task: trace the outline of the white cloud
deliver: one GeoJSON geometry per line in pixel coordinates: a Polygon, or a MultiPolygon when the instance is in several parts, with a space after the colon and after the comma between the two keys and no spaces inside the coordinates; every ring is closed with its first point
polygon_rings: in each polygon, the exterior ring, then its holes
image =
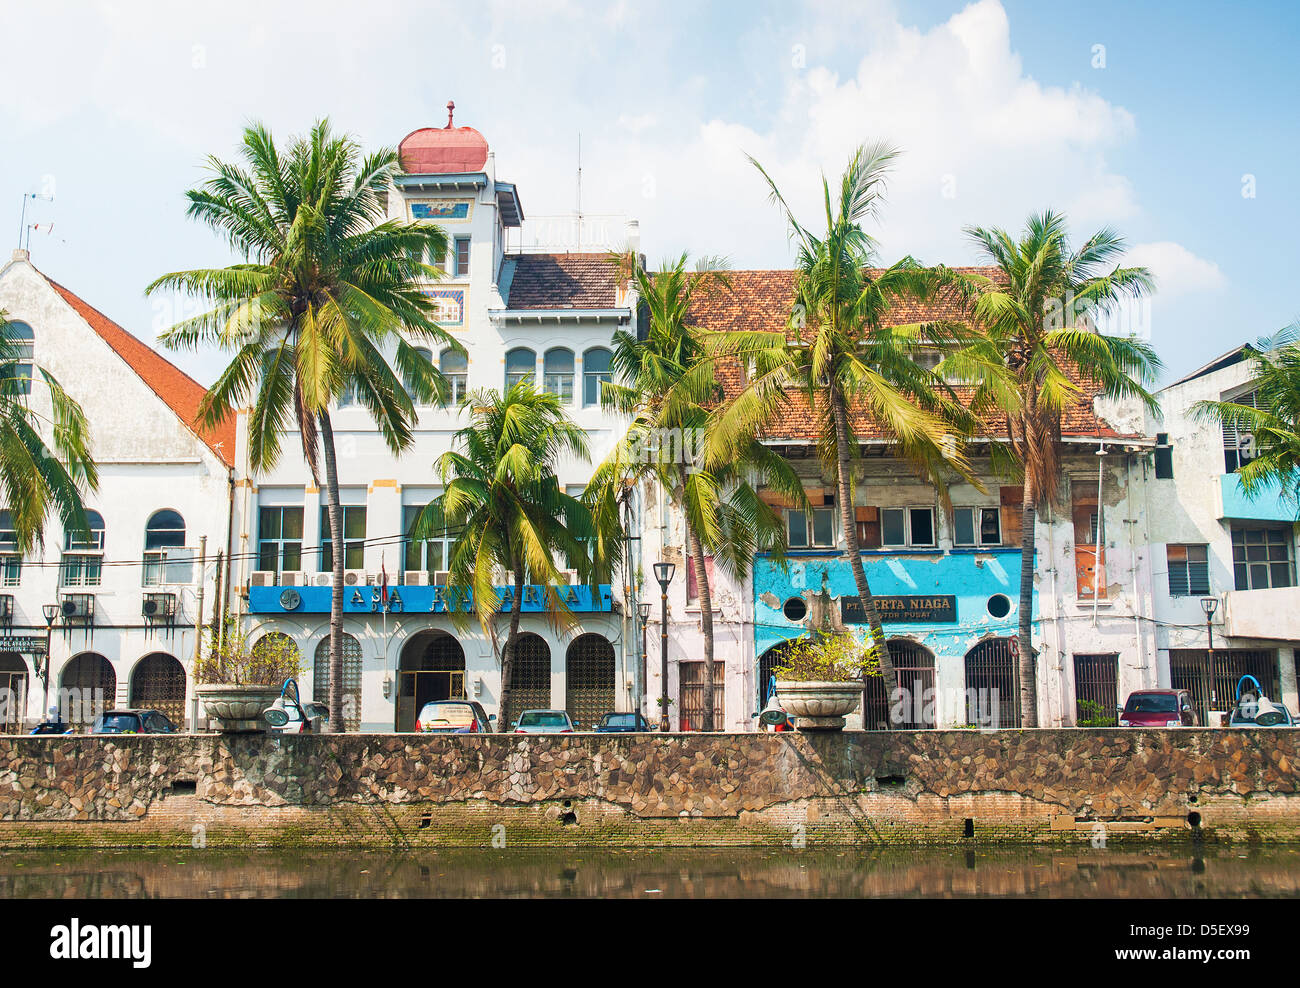
{"type": "Polygon", "coordinates": [[[1156,278],[1158,297],[1166,301],[1190,294],[1221,292],[1226,286],[1228,281],[1216,262],[1199,257],[1179,243],[1168,241],[1135,244],[1127,251],[1123,263],[1127,266],[1146,266],[1156,278]]]}

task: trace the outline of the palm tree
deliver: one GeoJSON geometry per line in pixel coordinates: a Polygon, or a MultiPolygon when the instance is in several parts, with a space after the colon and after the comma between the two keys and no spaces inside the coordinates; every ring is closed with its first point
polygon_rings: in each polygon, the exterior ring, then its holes
{"type": "Polygon", "coordinates": [[[565,492],[556,475],[556,465],[563,456],[588,457],[587,434],[568,417],[557,395],[537,391],[528,381],[515,384],[504,396],[490,389],[470,393],[463,402],[471,411],[471,421],[453,436],[453,448],[439,457],[436,466],[444,491],[418,513],[408,536],[417,541],[445,531],[456,533],[449,557],[449,590],[457,599],[447,605],[454,622],[465,623],[471,610],[486,634],[496,643],[495,620],[503,601],[495,586],[497,575],[504,570],[511,580],[509,623],[504,647],[500,649],[502,677],[498,731],[506,731],[513,712],[513,669],[525,584],[540,583],[545,587],[548,614],[555,623],[566,624],[572,616],[557,589],[564,581],[553,557],[563,553],[584,581],[594,584],[601,568],[585,545],[591,534],[591,514],[583,502],[565,492]]]}
{"type": "Polygon", "coordinates": [[[826,470],[837,476],[837,498],[848,563],[869,625],[872,657],[878,664],[889,694],[897,684],[877,606],[862,563],[854,507],[854,462],[859,456],[858,430],[869,424],[881,431],[898,454],[935,487],[946,507],[951,472],[978,486],[957,441],[973,427],[972,419],[942,379],[916,362],[918,349],[955,338],[961,328],[941,322],[886,326],[892,307],[902,301],[934,299],[946,291],[965,297],[974,289],[967,279],[945,268],[927,268],[908,257],[883,270],[873,269],[877,248],[861,224],[877,215],[883,196],[885,177],[898,152],[881,143],[857,148],[840,180],[837,199],[823,176],[826,230],[820,236],[799,222],[763,166],[750,158],[767,183],[771,200],[782,210],[798,252],[792,311],[787,332],[734,333],[720,349],[750,364],[749,383],[720,413],[712,439],[720,459],[730,456],[736,439],[751,435],[789,410],[789,390],[798,389],[814,412],[819,428],[818,454],[826,470]]]}
{"type": "Polygon", "coordinates": [[[631,278],[650,315],[646,340],[624,330],[616,332],[611,366],[616,380],[602,386],[601,405],[632,418],[623,439],[595,472],[589,487],[592,501],[610,513],[617,491],[650,478],[658,482],[684,519],[686,547],[697,588],[704,652],[702,731],[713,731],[715,678],[713,609],[706,554],[731,578],[743,580],[757,551],[773,551],[780,559],[785,547],[785,532],[779,515],[760,499],[750,480],[755,478],[802,501],[804,497],[799,479],[786,462],[750,435],[733,440],[728,457],[705,463],[700,455],[720,393],[713,362],[704,345],[705,334],[689,323],[692,300],[728,286],[724,260],[704,257],[689,271],[685,252],[673,263],[665,263],[652,275],[630,255],[614,257],[622,276],[631,278]]]}
{"type": "Polygon", "coordinates": [[[10,550],[20,556],[43,543],[43,529],[51,510],[58,514],[66,531],[85,531],[86,527],[82,492],[98,490],[98,472],[90,453],[90,429],[84,412],[50,372],[30,363],[30,347],[17,337],[4,312],[0,310],[0,495],[8,513],[14,535],[10,550]],[[34,407],[31,397],[33,384],[41,385],[47,397],[34,407]],[[42,433],[51,436],[48,445],[42,433]]]}
{"type": "Polygon", "coordinates": [[[281,453],[279,433],[295,424],[315,486],[320,487],[317,450],[323,450],[328,519],[333,549],[333,586],[330,627],[330,730],[343,731],[342,619],[344,559],[335,444],[329,410],[331,403],[350,391],[368,411],[394,453],[410,447],[416,414],[414,403],[446,398],[446,381],[408,338],[460,348],[435,322],[435,309],[423,286],[438,274],[424,259],[443,256],[448,241],[443,231],[431,225],[386,220],[383,199],[399,166],[397,151],[387,148],[364,156],[353,138],[335,135],[323,119],[281,154],[267,129],[257,124],[244,131],[241,166],[210,157],[211,178],[188,194],[188,215],[220,232],[245,260],[230,267],[173,272],[156,279],[145,292],[171,289],[197,296],[213,306],[209,311],[176,324],[160,338],[172,349],[214,344],[235,354],[200,404],[199,419],[213,424],[246,402],[252,405],[249,423],[249,465],[254,472],[274,467],[281,453]]]}
{"type": "Polygon", "coordinates": [[[977,331],[961,350],[944,359],[952,370],[977,384],[973,410],[1002,412],[1006,417],[1011,449],[1023,478],[1021,562],[1018,643],[1020,692],[1023,727],[1037,727],[1036,677],[1031,635],[1036,510],[1054,501],[1058,492],[1061,420],[1066,404],[1084,393],[1076,380],[1081,373],[1106,397],[1139,399],[1158,414],[1158,405],[1146,389],[1161,364],[1150,346],[1136,338],[1103,334],[1097,324],[1124,300],[1137,299],[1153,289],[1154,281],[1147,268],[1117,266],[1127,244],[1115,231],[1103,227],[1074,251],[1069,242],[1065,215],[1049,211],[1030,217],[1018,242],[1002,229],[966,228],[966,234],[999,274],[979,295],[972,308],[977,331]]]}
{"type": "Polygon", "coordinates": [[[1299,320],[1270,338],[1261,338],[1249,351],[1257,396],[1253,406],[1234,401],[1199,401],[1192,407],[1193,418],[1203,422],[1213,422],[1249,434],[1253,447],[1253,457],[1236,471],[1247,498],[1253,498],[1277,488],[1285,500],[1294,506],[1300,520],[1300,324],[1299,320]]]}

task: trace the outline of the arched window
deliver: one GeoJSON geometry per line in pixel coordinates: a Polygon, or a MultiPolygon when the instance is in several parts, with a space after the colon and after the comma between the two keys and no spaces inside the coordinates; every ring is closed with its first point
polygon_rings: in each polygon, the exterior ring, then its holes
{"type": "MultiPolygon", "coordinates": [[[[343,666],[342,675],[343,697],[343,723],[348,732],[360,731],[361,715],[362,669],[362,650],[360,642],[352,635],[343,632],[341,639],[343,666]]],[[[329,705],[330,655],[330,636],[320,639],[315,651],[313,671],[313,701],[329,705]]]]}
{"type": "Polygon", "coordinates": [[[505,385],[507,393],[517,384],[526,381],[535,384],[536,380],[536,355],[530,348],[515,348],[506,353],[506,376],[505,385]]]}
{"type": "Polygon", "coordinates": [[[143,576],[143,586],[154,586],[169,582],[165,577],[166,549],[185,546],[185,522],[180,514],[170,508],[155,512],[146,524],[143,576]]]}
{"type": "Polygon", "coordinates": [[[583,404],[587,406],[600,404],[601,383],[612,381],[611,368],[612,352],[605,348],[592,348],[583,353],[583,404]]]}
{"type": "Polygon", "coordinates": [[[34,334],[30,326],[23,322],[15,321],[9,323],[5,336],[13,350],[0,369],[0,378],[11,379],[15,382],[8,391],[12,394],[30,394],[33,371],[34,343],[34,334]]]}
{"type": "Polygon", "coordinates": [[[0,585],[8,587],[20,585],[22,557],[18,549],[18,543],[10,512],[6,510],[0,510],[0,585]]]}
{"type": "Polygon", "coordinates": [[[468,357],[466,353],[448,348],[442,351],[439,357],[439,369],[449,384],[449,405],[457,406],[464,400],[467,390],[467,379],[468,357]]]}
{"type": "MultiPolygon", "coordinates": [[[[420,406],[426,403],[416,396],[414,380],[409,374],[403,375],[403,384],[415,405],[420,406]]],[[[425,361],[432,364],[432,352],[427,348],[417,347],[414,352],[425,361]]]]}
{"type": "Polygon", "coordinates": [[[554,348],[547,351],[544,356],[544,391],[557,395],[563,404],[572,404],[574,384],[574,352],[566,348],[554,348]]]}
{"type": "Polygon", "coordinates": [[[104,552],[105,526],[102,516],[95,510],[85,510],[88,532],[69,529],[65,533],[65,542],[61,565],[61,586],[97,586],[101,583],[104,552]]]}

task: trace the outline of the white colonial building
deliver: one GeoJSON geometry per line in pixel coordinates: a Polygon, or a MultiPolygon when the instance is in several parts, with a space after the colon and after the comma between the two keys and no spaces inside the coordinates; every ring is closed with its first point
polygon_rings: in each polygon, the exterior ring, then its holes
{"type": "Polygon", "coordinates": [[[1203,399],[1255,403],[1249,347],[1236,348],[1162,390],[1158,395],[1164,416],[1148,425],[1157,440],[1155,463],[1149,489],[1151,552],[1154,558],[1154,615],[1161,685],[1191,690],[1201,712],[1228,710],[1242,675],[1255,675],[1267,696],[1283,702],[1294,712],[1298,707],[1296,660],[1300,643],[1300,590],[1296,581],[1296,506],[1273,488],[1252,500],[1245,496],[1235,471],[1253,455],[1252,436],[1194,416],[1194,405],[1203,399]],[[1206,608],[1212,609],[1207,627],[1206,608]]]}
{"type": "MultiPolygon", "coordinates": [[[[215,431],[197,427],[194,416],[205,390],[145,344],[71,292],[42,274],[20,249],[0,271],[0,304],[33,364],[53,374],[86,413],[91,427],[91,453],[99,468],[99,490],[86,496],[89,536],[63,531],[56,516],[45,528],[44,549],[20,559],[3,529],[9,519],[0,504],[0,687],[24,699],[6,718],[8,730],[43,719],[44,696],[52,706],[61,695],[83,701],[64,712],[79,722],[88,697],[105,705],[160,709],[179,726],[187,722],[200,596],[205,590],[209,618],[217,590],[215,558],[229,553],[229,518],[235,433],[233,421],[215,431]],[[48,634],[52,646],[47,670],[41,655],[48,634]],[[208,566],[200,568],[199,545],[206,544],[208,566]],[[46,608],[55,616],[47,625],[46,608]]],[[[38,411],[48,410],[48,395],[37,380],[29,398],[38,411]]]]}
{"type": "MultiPolygon", "coordinates": [[[[612,333],[632,325],[637,302],[619,285],[606,252],[552,253],[516,249],[524,216],[516,185],[498,179],[494,155],[477,129],[453,126],[449,115],[447,127],[417,129],[399,144],[404,171],[389,194],[389,217],[438,224],[451,241],[442,278],[427,286],[440,305],[439,322],[463,343],[467,356],[449,350],[429,355],[452,384],[454,403],[420,409],[413,447],[394,458],[365,409],[344,399],[331,415],[338,449],[345,536],[345,721],[350,730],[411,730],[420,707],[429,700],[466,695],[496,713],[500,690],[499,652],[477,624],[457,630],[445,608],[449,537],[416,544],[404,538],[417,511],[441,491],[434,464],[469,418],[455,406],[467,390],[504,388],[524,378],[560,396],[577,422],[589,432],[594,461],[621,435],[620,424],[598,406],[599,384],[609,376],[612,333]],[[380,572],[389,575],[389,606],[380,604],[380,572]]],[[[240,605],[254,639],[269,633],[287,634],[297,644],[307,669],[303,693],[327,700],[329,612],[332,575],[321,545],[330,542],[322,492],[312,485],[296,433],[283,438],[284,457],[275,469],[255,476],[247,468],[246,415],[240,414],[236,446],[235,581],[248,595],[240,605]]],[[[515,681],[522,707],[563,707],[585,725],[607,711],[630,708],[638,633],[625,605],[622,587],[574,588],[574,624],[559,628],[544,610],[537,587],[527,590],[515,681]]],[[[586,486],[592,464],[571,462],[561,465],[560,481],[575,492],[586,486]]]]}

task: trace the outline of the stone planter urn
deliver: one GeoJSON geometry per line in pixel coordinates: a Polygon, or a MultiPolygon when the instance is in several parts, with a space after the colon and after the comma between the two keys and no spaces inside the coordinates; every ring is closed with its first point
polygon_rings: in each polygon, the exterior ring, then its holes
{"type": "Polygon", "coordinates": [[[202,704],[209,721],[215,722],[219,730],[225,732],[265,731],[268,725],[262,718],[262,712],[278,698],[281,690],[280,686],[262,684],[258,685],[207,684],[195,687],[195,694],[202,704]]]}
{"type": "Polygon", "coordinates": [[[845,728],[845,715],[856,710],[860,704],[863,686],[860,681],[841,682],[821,681],[777,681],[777,694],[781,705],[798,730],[816,730],[835,731],[845,728]]]}

